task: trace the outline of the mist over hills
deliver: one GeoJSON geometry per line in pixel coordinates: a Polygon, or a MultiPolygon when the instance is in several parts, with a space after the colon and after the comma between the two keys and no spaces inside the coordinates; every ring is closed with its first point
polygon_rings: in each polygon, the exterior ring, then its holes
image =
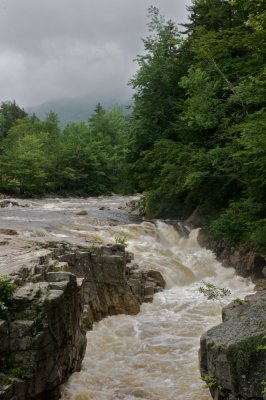
{"type": "Polygon", "coordinates": [[[111,110],[115,105],[120,105],[125,108],[125,113],[128,113],[128,108],[131,104],[131,100],[129,96],[128,98],[123,97],[117,98],[98,96],[86,96],[75,98],[64,98],[52,100],[35,106],[26,107],[25,111],[31,114],[35,113],[36,116],[41,119],[45,119],[46,115],[51,111],[55,112],[58,116],[60,125],[62,127],[66,126],[69,122],[77,122],[83,120],[87,121],[92,114],[95,108],[96,104],[100,102],[103,107],[107,110],[111,110]]]}

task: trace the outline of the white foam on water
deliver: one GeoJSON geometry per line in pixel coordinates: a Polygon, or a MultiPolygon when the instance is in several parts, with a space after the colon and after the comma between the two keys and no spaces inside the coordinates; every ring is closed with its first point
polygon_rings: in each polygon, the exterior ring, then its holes
{"type": "Polygon", "coordinates": [[[210,327],[221,322],[221,309],[222,303],[218,301],[210,302],[198,291],[202,280],[231,289],[231,298],[241,297],[253,291],[253,286],[249,281],[235,275],[234,270],[223,268],[211,251],[199,247],[196,239],[197,231],[191,231],[189,238],[182,238],[173,227],[158,220],[156,224],[148,222],[121,226],[91,227],[86,233],[100,236],[104,242],[108,242],[117,234],[128,237],[128,250],[134,252],[136,262],[144,268],[151,268],[161,271],[167,283],[167,291],[156,294],[152,304],[143,304],[138,316],[113,316],[95,324],[94,330],[87,334],[88,343],[82,371],[73,375],[64,387],[62,400],[80,400],[84,399],[107,400],[123,399],[128,400],[140,398],[158,400],[208,400],[210,396],[199,377],[198,361],[199,336],[210,327]]]}

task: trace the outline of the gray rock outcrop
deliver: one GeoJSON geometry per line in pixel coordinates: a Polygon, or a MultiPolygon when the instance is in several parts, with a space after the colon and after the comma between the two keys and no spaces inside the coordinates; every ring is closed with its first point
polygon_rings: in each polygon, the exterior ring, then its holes
{"type": "Polygon", "coordinates": [[[0,351],[0,368],[6,375],[10,383],[0,394],[0,399],[15,399],[38,398],[41,394],[43,398],[57,398],[60,382],[64,382],[72,372],[80,369],[86,346],[85,332],[82,327],[82,282],[78,282],[74,274],[62,272],[48,272],[43,280],[33,276],[33,281],[27,283],[16,290],[13,300],[13,306],[14,310],[10,319],[2,322],[0,329],[0,338],[2,345],[0,351]],[[13,377],[21,378],[13,381],[13,377]]]}
{"type": "Polygon", "coordinates": [[[106,316],[124,313],[125,314],[138,314],[141,303],[152,301],[154,294],[165,287],[165,282],[160,273],[156,271],[152,271],[140,270],[138,266],[132,263],[133,255],[126,252],[123,245],[103,245],[94,246],[90,249],[72,247],[68,245],[66,250],[64,247],[57,246],[54,251],[59,262],[65,264],[65,268],[76,276],[84,280],[83,284],[84,306],[83,318],[86,329],[91,329],[93,322],[98,321],[106,316]]]}
{"type": "Polygon", "coordinates": [[[4,200],[0,200],[0,208],[11,207],[15,206],[20,207],[28,207],[28,204],[24,204],[20,203],[15,200],[9,199],[2,199],[4,200]]]}
{"type": "Polygon", "coordinates": [[[237,300],[233,302],[223,310],[223,323],[209,330],[201,337],[200,348],[200,369],[202,378],[206,381],[207,385],[210,389],[213,398],[217,400],[223,399],[230,400],[263,400],[263,392],[265,388],[266,370],[266,291],[260,291],[262,292],[254,296],[248,296],[244,302],[237,300]]]}
{"type": "Polygon", "coordinates": [[[164,288],[164,280],[157,271],[142,271],[132,263],[132,255],[125,252],[124,246],[116,245],[81,247],[64,243],[45,244],[47,248],[16,255],[13,260],[9,259],[9,271],[14,282],[19,285],[13,296],[13,307],[7,320],[0,320],[0,400],[57,400],[60,396],[60,385],[67,380],[70,374],[80,369],[86,346],[85,330],[92,329],[93,321],[98,321],[106,316],[121,313],[134,314],[138,313],[142,302],[151,301],[154,293],[164,288]],[[16,263],[22,260],[23,264],[18,267],[16,263]]]}

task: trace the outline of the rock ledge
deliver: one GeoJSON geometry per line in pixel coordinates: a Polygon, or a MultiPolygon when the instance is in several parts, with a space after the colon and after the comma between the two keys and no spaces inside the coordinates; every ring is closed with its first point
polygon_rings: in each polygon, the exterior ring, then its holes
{"type": "Polygon", "coordinates": [[[88,247],[83,247],[62,243],[50,243],[45,245],[46,248],[29,251],[21,259],[21,255],[7,258],[9,263],[6,267],[13,281],[19,285],[13,296],[13,307],[7,320],[0,320],[0,400],[57,400],[60,396],[60,385],[65,382],[71,373],[80,370],[86,347],[86,330],[92,329],[93,323],[107,316],[121,313],[132,314],[138,313],[142,302],[152,301],[154,293],[164,289],[165,281],[158,271],[143,271],[131,262],[133,258],[132,254],[127,253],[123,245],[99,245],[88,247]],[[23,260],[23,265],[16,265],[23,260]]]}

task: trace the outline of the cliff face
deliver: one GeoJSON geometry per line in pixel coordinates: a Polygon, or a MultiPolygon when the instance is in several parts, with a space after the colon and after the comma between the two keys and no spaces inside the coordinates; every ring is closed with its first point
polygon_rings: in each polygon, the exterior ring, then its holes
{"type": "Polygon", "coordinates": [[[201,376],[206,382],[214,399],[238,400],[242,399],[251,400],[262,400],[265,386],[266,374],[266,306],[266,290],[262,291],[253,296],[248,296],[243,302],[237,301],[233,302],[223,310],[223,323],[209,330],[201,337],[200,348],[200,366],[201,376]]]}
{"type": "Polygon", "coordinates": [[[124,247],[120,245],[96,246],[85,248],[63,244],[52,244],[48,248],[28,253],[23,259],[23,265],[16,269],[10,261],[10,271],[13,271],[13,278],[19,285],[13,297],[13,310],[6,321],[0,319],[0,400],[7,400],[51,400],[60,398],[60,384],[64,382],[70,374],[80,369],[86,346],[86,330],[91,329],[94,322],[108,315],[123,313],[136,314],[142,302],[151,301],[155,292],[164,289],[164,280],[157,271],[140,271],[137,266],[131,263],[132,256],[126,253],[124,247]]]}
{"type": "Polygon", "coordinates": [[[24,382],[16,380],[0,394],[0,399],[15,399],[36,398],[41,394],[46,398],[56,398],[58,394],[58,385],[68,377],[70,373],[80,368],[86,345],[85,333],[81,325],[82,307],[82,282],[78,283],[74,275],[64,272],[47,272],[42,279],[33,275],[32,279],[37,281],[28,282],[17,289],[14,298],[14,313],[9,321],[2,322],[0,330],[0,341],[5,344],[1,347],[0,354],[1,370],[8,375],[7,383],[13,376],[22,378],[24,382]]]}
{"type": "Polygon", "coordinates": [[[236,271],[238,275],[245,277],[251,277],[252,280],[265,279],[266,277],[266,255],[247,248],[243,245],[235,246],[230,246],[226,244],[221,240],[214,237],[211,233],[204,229],[200,229],[198,237],[198,241],[201,246],[212,250],[216,255],[218,260],[222,262],[223,266],[228,267],[233,267],[236,271]]]}
{"type": "Polygon", "coordinates": [[[137,265],[131,263],[133,255],[126,252],[123,245],[108,245],[106,246],[94,246],[92,250],[87,251],[84,249],[74,249],[69,246],[67,250],[55,248],[58,260],[62,263],[67,263],[67,269],[79,278],[83,278],[83,292],[84,302],[83,321],[86,329],[91,329],[93,322],[98,321],[108,315],[122,314],[136,314],[140,311],[140,303],[152,301],[154,293],[163,288],[165,283],[160,273],[153,271],[140,271],[137,265]]]}

